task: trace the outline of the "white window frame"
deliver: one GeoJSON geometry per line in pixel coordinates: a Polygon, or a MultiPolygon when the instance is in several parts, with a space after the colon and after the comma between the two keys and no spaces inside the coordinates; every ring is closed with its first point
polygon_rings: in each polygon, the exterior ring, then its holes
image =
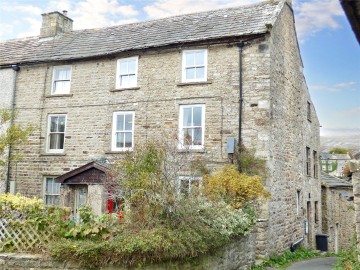
{"type": "MultiPolygon", "coordinates": [[[[118,111],[113,113],[112,130],[112,137],[111,150],[114,151],[132,151],[134,147],[134,134],[135,112],[133,111],[118,111]],[[126,116],[124,115],[132,115],[132,126],[130,131],[117,131],[116,127],[117,123],[117,117],[120,115],[124,117],[126,116]],[[116,146],[117,134],[118,132],[122,132],[123,133],[127,132],[131,132],[132,136],[131,135],[132,141],[132,146],[130,147],[118,147],[116,146]]],[[[125,122],[124,120],[124,124],[125,126],[125,122]]]]}
{"type": "Polygon", "coordinates": [[[208,54],[208,50],[206,49],[199,49],[195,50],[184,50],[182,53],[182,82],[202,82],[207,81],[207,68],[208,64],[207,62],[208,54]],[[195,66],[189,65],[187,65],[186,60],[186,55],[189,54],[196,53],[199,52],[203,52],[204,54],[204,77],[202,78],[187,79],[186,76],[186,69],[189,68],[194,68],[201,67],[203,66],[199,66],[193,65],[195,66]]]}
{"type": "Polygon", "coordinates": [[[59,95],[68,94],[70,93],[71,83],[72,70],[72,66],[67,65],[65,66],[55,66],[53,69],[52,82],[51,95],[59,95]],[[70,72],[69,78],[64,80],[55,80],[55,78],[56,72],[59,70],[69,70],[70,72]],[[68,82],[69,84],[69,86],[67,90],[57,90],[56,86],[56,82],[68,82]]]}
{"type": "Polygon", "coordinates": [[[48,115],[47,129],[46,148],[46,152],[51,153],[63,153],[65,148],[66,134],[67,119],[67,115],[65,114],[52,114],[48,115]],[[63,133],[64,135],[64,139],[63,148],[61,149],[50,149],[50,135],[54,133],[63,133]],[[53,117],[63,117],[65,118],[64,131],[62,132],[50,132],[51,126],[51,118],[53,117]]]}
{"type": "Polygon", "coordinates": [[[116,82],[116,89],[121,89],[137,87],[138,71],[138,56],[132,56],[134,57],[122,58],[117,60],[116,82]],[[131,61],[135,61],[135,73],[125,73],[121,74],[120,69],[121,62],[122,63],[129,62],[131,61]],[[128,76],[130,75],[135,75],[135,83],[126,85],[122,85],[121,82],[120,76],[128,76]]]}
{"type": "MultiPolygon", "coordinates": [[[[205,104],[191,104],[187,105],[180,105],[179,120],[179,128],[178,135],[179,133],[178,140],[179,138],[178,147],[180,149],[202,149],[204,148],[205,128],[205,104]],[[183,121],[184,113],[184,109],[188,108],[192,108],[193,109],[195,107],[201,107],[201,126],[202,132],[201,145],[195,145],[193,144],[189,145],[185,145],[183,144],[184,138],[184,128],[183,121]]],[[[187,126],[187,128],[195,128],[200,126],[196,126],[192,125],[191,126],[187,126]]]]}
{"type": "Polygon", "coordinates": [[[44,176],[43,183],[43,198],[44,202],[47,206],[54,205],[60,205],[61,185],[60,183],[56,183],[55,182],[55,176],[44,176]],[[58,192],[60,193],[47,193],[47,181],[48,179],[52,179],[56,185],[57,184],[58,184],[59,189],[58,192]],[[46,198],[47,200],[47,196],[52,196],[50,197],[58,196],[59,200],[59,204],[55,204],[49,203],[48,205],[46,198]]]}
{"type": "Polygon", "coordinates": [[[186,195],[192,194],[191,193],[191,182],[199,181],[199,189],[201,189],[202,183],[202,177],[188,176],[179,176],[178,179],[177,193],[180,194],[181,194],[181,182],[184,181],[188,181],[188,190],[186,195]]]}

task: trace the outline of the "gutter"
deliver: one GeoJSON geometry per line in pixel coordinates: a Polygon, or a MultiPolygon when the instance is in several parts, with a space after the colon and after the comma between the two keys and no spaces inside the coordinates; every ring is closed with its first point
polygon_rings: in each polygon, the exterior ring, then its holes
{"type": "Polygon", "coordinates": [[[238,135],[238,170],[241,174],[240,158],[241,152],[241,145],[242,139],[241,135],[242,131],[242,123],[243,97],[243,93],[242,74],[242,53],[244,45],[244,42],[242,41],[237,44],[237,45],[239,49],[239,116],[238,135]]]}
{"type": "MultiPolygon", "coordinates": [[[[12,127],[14,122],[15,110],[15,105],[16,85],[17,73],[20,69],[20,66],[18,65],[11,65],[11,69],[12,68],[14,72],[13,83],[13,94],[11,108],[11,114],[10,127],[12,127]]],[[[10,192],[10,175],[11,165],[10,167],[11,160],[12,148],[10,143],[8,150],[8,159],[7,174],[5,186],[5,191],[6,193],[10,192]]]]}
{"type": "Polygon", "coordinates": [[[238,170],[241,174],[240,156],[241,152],[242,136],[242,124],[243,112],[242,114],[243,108],[243,76],[242,63],[243,49],[246,44],[247,46],[247,42],[258,39],[265,38],[265,35],[260,35],[262,36],[257,36],[238,42],[237,45],[239,49],[239,106],[238,137],[238,170]]]}
{"type": "MultiPolygon", "coordinates": [[[[17,62],[16,65],[27,65],[27,66],[43,64],[52,63],[64,63],[78,61],[90,61],[100,59],[107,58],[111,59],[123,54],[128,54],[126,55],[135,54],[140,54],[146,52],[153,52],[161,51],[169,49],[179,49],[195,47],[206,46],[219,45],[223,44],[232,45],[242,42],[243,39],[250,40],[262,38],[267,34],[265,33],[256,33],[249,35],[245,35],[241,37],[230,37],[208,40],[200,41],[202,40],[182,43],[178,43],[159,46],[154,47],[138,48],[131,49],[125,50],[120,50],[108,52],[97,55],[60,59],[59,58],[53,59],[38,60],[36,61],[32,60],[28,60],[17,62]]],[[[12,63],[0,65],[0,69],[7,68],[11,68],[14,64],[12,63]]]]}

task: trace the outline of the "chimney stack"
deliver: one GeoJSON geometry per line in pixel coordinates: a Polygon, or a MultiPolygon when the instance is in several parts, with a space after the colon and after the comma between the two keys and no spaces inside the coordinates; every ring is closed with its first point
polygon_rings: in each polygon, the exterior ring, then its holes
{"type": "Polygon", "coordinates": [[[67,11],[65,10],[64,9],[63,14],[59,12],[55,11],[55,12],[46,13],[42,14],[42,26],[40,32],[40,37],[42,38],[53,37],[59,34],[60,34],[72,31],[72,26],[73,20],[67,17],[67,11]]]}

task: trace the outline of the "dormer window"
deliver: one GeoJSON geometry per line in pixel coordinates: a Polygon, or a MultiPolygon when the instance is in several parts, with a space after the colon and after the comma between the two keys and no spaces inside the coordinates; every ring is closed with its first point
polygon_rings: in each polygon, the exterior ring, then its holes
{"type": "Polygon", "coordinates": [[[182,68],[182,81],[185,82],[202,82],[207,80],[207,51],[206,49],[203,49],[199,50],[187,50],[183,51],[182,68]]]}
{"type": "Polygon", "coordinates": [[[71,72],[71,66],[56,66],[58,67],[54,67],[53,74],[52,87],[51,94],[54,95],[69,94],[70,92],[71,72]]]}

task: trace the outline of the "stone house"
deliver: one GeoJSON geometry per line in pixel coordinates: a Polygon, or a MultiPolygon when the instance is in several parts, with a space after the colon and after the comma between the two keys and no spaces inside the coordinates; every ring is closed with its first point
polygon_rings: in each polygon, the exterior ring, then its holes
{"type": "MultiPolygon", "coordinates": [[[[354,197],[354,205],[355,215],[354,213],[355,221],[355,226],[356,240],[358,250],[360,250],[360,161],[358,160],[351,160],[350,165],[350,171],[352,174],[353,191],[354,197]]],[[[359,253],[358,257],[360,261],[360,254],[359,253]]]]}
{"type": "Polygon", "coordinates": [[[351,245],[352,240],[354,236],[354,230],[355,222],[354,216],[353,187],[351,183],[322,172],[321,174],[322,190],[322,232],[328,235],[328,245],[329,251],[337,253],[342,250],[348,249],[351,245]]]}
{"type": "MultiPolygon", "coordinates": [[[[60,187],[55,178],[64,184],[72,182],[78,188],[74,198],[78,205],[88,201],[89,186],[102,184],[100,180],[88,181],[86,175],[98,174],[101,179],[106,170],[94,161],[120,158],[139,144],[168,134],[177,135],[179,153],[185,149],[205,160],[210,168],[217,168],[226,163],[234,149],[231,142],[242,143],[248,148],[255,149],[256,155],[266,160],[269,173],[264,183],[273,197],[261,207],[255,233],[256,255],[262,256],[288,249],[291,244],[302,242],[308,246],[314,246],[315,234],[321,231],[321,219],[316,220],[321,214],[321,187],[318,162],[319,122],[306,85],[294,23],[291,1],[266,1],[258,4],[171,17],[157,20],[98,29],[72,31],[72,20],[60,12],[42,13],[43,21],[40,36],[2,42],[0,46],[0,79],[9,80],[16,79],[16,88],[1,88],[2,93],[15,94],[15,105],[18,115],[16,122],[21,124],[34,123],[40,128],[31,136],[29,145],[13,151],[22,151],[23,159],[12,166],[9,177],[3,180],[15,187],[15,191],[30,196],[41,196],[50,204],[59,202],[60,187]],[[12,71],[13,66],[20,67],[19,71],[12,71]]],[[[184,176],[178,179],[180,187],[184,180],[188,185],[197,180],[184,176]]]]}
{"type": "Polygon", "coordinates": [[[343,177],[343,171],[346,165],[351,159],[351,158],[349,154],[331,154],[326,152],[322,152],[320,155],[320,159],[321,171],[322,171],[335,177],[343,177]]]}

